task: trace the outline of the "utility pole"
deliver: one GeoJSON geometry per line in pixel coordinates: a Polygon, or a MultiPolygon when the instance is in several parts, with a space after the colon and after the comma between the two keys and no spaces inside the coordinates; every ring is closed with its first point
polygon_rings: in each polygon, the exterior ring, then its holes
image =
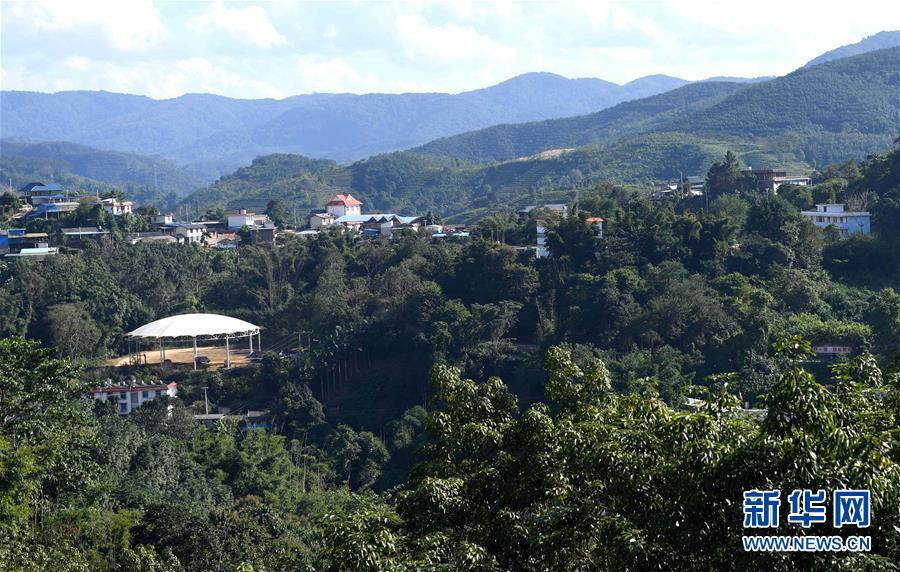
{"type": "Polygon", "coordinates": [[[208,387],[204,386],[205,387],[202,387],[204,395],[205,411],[205,412],[208,416],[209,412],[208,393],[207,394],[208,387]]]}

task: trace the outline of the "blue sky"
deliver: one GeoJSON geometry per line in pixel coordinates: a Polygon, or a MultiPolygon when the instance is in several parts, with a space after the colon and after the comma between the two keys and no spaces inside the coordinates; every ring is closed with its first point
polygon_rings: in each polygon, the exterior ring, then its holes
{"type": "Polygon", "coordinates": [[[900,25],[900,3],[876,0],[802,2],[789,0],[740,2],[727,0],[523,2],[184,2],[141,0],[65,1],[0,2],[0,88],[50,92],[75,89],[100,89],[166,98],[188,93],[206,92],[242,98],[281,97],[310,92],[457,92],[487,86],[528,71],[547,71],[570,77],[597,77],[620,83],[658,72],[694,80],[716,75],[752,76],[785,74],[824,51],[900,25]]]}

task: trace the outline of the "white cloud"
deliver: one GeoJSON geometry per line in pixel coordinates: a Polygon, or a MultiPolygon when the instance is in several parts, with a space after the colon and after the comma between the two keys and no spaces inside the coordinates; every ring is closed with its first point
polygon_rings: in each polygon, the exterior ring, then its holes
{"type": "Polygon", "coordinates": [[[220,2],[216,2],[208,12],[191,19],[188,23],[189,28],[207,33],[212,33],[220,31],[228,33],[232,37],[240,42],[266,49],[275,46],[288,44],[288,40],[273,25],[265,8],[254,5],[241,8],[231,8],[220,2]]]}
{"type": "Polygon", "coordinates": [[[283,97],[312,91],[335,92],[464,91],[483,87],[527,71],[549,71],[569,77],[597,77],[622,83],[642,75],[664,73],[695,80],[714,75],[769,75],[789,72],[825,50],[856,41],[900,21],[900,3],[857,0],[851,5],[826,2],[815,7],[778,0],[757,0],[752,9],[715,0],[656,0],[648,3],[617,0],[574,0],[542,3],[513,1],[435,3],[431,1],[296,3],[266,2],[175,2],[163,0],[45,0],[18,3],[2,1],[2,88],[27,90],[102,89],[168,97],[206,91],[236,97],[283,97]]]}
{"type": "Polygon", "coordinates": [[[481,34],[471,26],[461,26],[453,22],[449,22],[441,26],[432,26],[419,14],[408,13],[399,15],[394,21],[398,37],[409,57],[423,56],[448,61],[483,60],[505,60],[514,56],[513,49],[496,41],[490,37],[481,34]]]}
{"type": "Polygon", "coordinates": [[[127,2],[114,0],[62,1],[40,0],[42,1],[13,3],[4,7],[11,18],[32,26],[37,30],[52,33],[94,27],[99,27],[114,46],[121,50],[145,50],[152,46],[162,33],[163,29],[159,13],[152,0],[136,0],[127,2]]]}

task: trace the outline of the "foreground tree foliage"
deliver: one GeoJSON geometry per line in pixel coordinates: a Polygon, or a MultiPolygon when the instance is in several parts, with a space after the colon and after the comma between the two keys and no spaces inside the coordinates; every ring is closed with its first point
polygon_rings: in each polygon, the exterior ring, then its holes
{"type": "MultiPolygon", "coordinates": [[[[515,398],[498,378],[477,382],[460,378],[459,371],[438,365],[432,374],[438,408],[428,419],[427,461],[413,469],[410,481],[394,498],[403,523],[392,529],[406,534],[412,555],[421,552],[425,561],[446,563],[452,569],[505,570],[560,570],[735,569],[742,570],[851,569],[894,570],[900,554],[900,456],[898,452],[896,400],[900,393],[897,375],[887,379],[867,355],[835,370],[835,385],[828,389],[797,365],[790,366],[765,401],[767,409],[761,423],[747,417],[726,390],[711,396],[701,411],[673,410],[652,393],[621,395],[612,392],[609,374],[600,360],[578,367],[568,352],[554,347],[547,355],[549,401],[518,412],[515,398]],[[743,490],[814,488],[871,488],[873,497],[872,555],[747,555],[740,546],[743,490]]],[[[809,347],[795,341],[780,348],[786,360],[798,360],[809,347]]],[[[834,534],[829,530],[806,532],[794,525],[783,525],[778,534],[834,534]]],[[[389,550],[384,545],[384,561],[393,561],[394,539],[389,550]]]]}
{"type": "MultiPolygon", "coordinates": [[[[0,262],[0,438],[0,570],[775,570],[891,570],[898,556],[898,379],[900,368],[900,254],[896,149],[885,155],[824,169],[809,188],[770,195],[724,184],[708,207],[689,197],[658,204],[613,184],[582,190],[567,220],[545,217],[551,257],[537,260],[524,247],[535,243],[536,221],[510,213],[492,218],[468,240],[436,240],[426,234],[365,241],[336,232],[225,251],[184,245],[94,243],[66,256],[0,262]],[[740,544],[742,491],[749,489],[846,488],[870,488],[874,498],[873,552],[866,555],[747,555],[740,544]],[[265,356],[253,366],[201,371],[150,367],[104,367],[102,359],[119,353],[122,334],[154,318],[196,310],[234,315],[263,325],[265,356]],[[126,418],[81,399],[88,387],[132,379],[177,381],[178,399],[156,399],[126,418]],[[810,201],[870,202],[874,235],[846,239],[816,229],[796,211],[810,201]],[[270,432],[231,422],[202,424],[195,416],[209,408],[270,410],[270,432]],[[852,345],[849,358],[812,357],[805,339],[817,345],[852,345]],[[604,217],[603,239],[586,218],[604,217]]],[[[785,523],[779,534],[803,533],[785,523]]]]}
{"type": "MultiPolygon", "coordinates": [[[[578,366],[570,350],[554,347],[547,352],[547,401],[521,409],[515,396],[498,377],[479,382],[462,378],[458,369],[440,364],[432,369],[433,409],[427,417],[421,459],[405,484],[381,496],[321,489],[303,478],[281,436],[252,431],[241,437],[226,428],[212,432],[164,403],[127,420],[105,411],[86,416],[72,365],[29,343],[13,339],[0,341],[0,390],[6,403],[30,412],[18,415],[6,407],[0,445],[0,513],[4,534],[0,549],[0,568],[12,570],[497,570],[785,570],[808,569],[895,570],[900,554],[900,433],[898,429],[900,375],[884,375],[869,354],[835,366],[825,386],[800,366],[810,347],[798,338],[776,344],[776,358],[786,363],[784,372],[763,401],[766,409],[756,416],[741,408],[731,392],[732,375],[716,380],[699,410],[684,410],[668,406],[648,384],[642,391],[620,394],[603,361],[590,357],[578,366]],[[796,488],[864,488],[872,491],[871,554],[747,554],[741,549],[742,492],[752,488],[790,490],[796,488]],[[53,449],[65,441],[65,463],[53,449]],[[35,374],[53,380],[51,387],[35,381],[35,374]],[[77,454],[95,448],[90,459],[77,454]],[[54,421],[66,419],[65,431],[54,421]]],[[[852,529],[807,530],[783,523],[777,534],[854,534],[852,529]]],[[[412,411],[395,429],[395,439],[408,442],[408,424],[417,425],[420,414],[412,411]]],[[[368,446],[345,429],[336,433],[344,449],[368,446]]],[[[351,480],[367,478],[366,464],[342,464],[351,480]]]]}

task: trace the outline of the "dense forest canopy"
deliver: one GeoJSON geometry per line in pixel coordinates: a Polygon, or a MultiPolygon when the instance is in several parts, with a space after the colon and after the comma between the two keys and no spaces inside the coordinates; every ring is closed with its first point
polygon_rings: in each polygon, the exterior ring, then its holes
{"type": "MultiPolygon", "coordinates": [[[[782,186],[778,194],[734,189],[729,175],[741,167],[736,154],[719,154],[707,177],[708,202],[691,196],[654,203],[643,193],[611,183],[580,186],[568,218],[537,210],[546,225],[550,258],[534,259],[536,221],[510,210],[482,218],[471,240],[442,240],[412,232],[393,240],[363,240],[350,233],[324,232],[313,239],[287,237],[276,246],[245,244],[234,251],[175,244],[127,244],[119,239],[140,217],[109,221],[114,234],[75,253],[38,260],[3,260],[0,271],[0,568],[55,570],[390,570],[849,569],[892,570],[900,558],[900,448],[897,415],[900,393],[900,147],[885,153],[820,169],[809,187],[782,186]],[[867,554],[749,554],[740,550],[740,492],[752,488],[866,488],[872,490],[872,551],[867,554]],[[104,360],[124,352],[123,334],[153,319],[184,312],[220,312],[262,325],[264,348],[306,346],[300,351],[267,353],[258,364],[231,369],[191,370],[140,366],[106,367],[104,360]],[[126,418],[80,397],[99,382],[132,379],[177,381],[178,398],[156,399],[126,418]],[[846,237],[818,229],[798,213],[819,201],[862,205],[873,214],[871,235],[846,237]],[[209,426],[193,417],[207,407],[270,411],[269,431],[225,422],[209,426]],[[852,346],[852,355],[829,362],[810,350],[825,343],[852,346]],[[588,217],[605,219],[602,240],[588,217]]],[[[335,164],[276,155],[260,162],[280,179],[298,169],[310,174],[309,193],[334,176],[335,164]]],[[[360,183],[388,189],[391,179],[377,169],[358,172],[360,183]]],[[[263,181],[253,166],[222,182],[263,181]]],[[[779,534],[798,534],[799,528],[785,522],[779,534]]],[[[33,224],[54,233],[53,220],[33,224]]],[[[98,213],[74,213],[92,222],[98,213]]]]}

